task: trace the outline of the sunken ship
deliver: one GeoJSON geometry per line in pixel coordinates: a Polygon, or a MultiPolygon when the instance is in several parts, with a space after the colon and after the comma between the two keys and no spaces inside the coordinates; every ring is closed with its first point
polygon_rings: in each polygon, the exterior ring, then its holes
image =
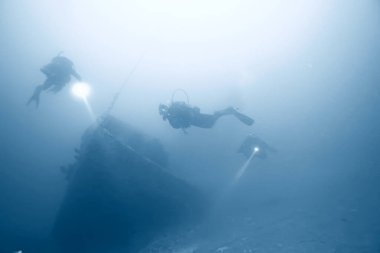
{"type": "Polygon", "coordinates": [[[66,193],[56,218],[52,233],[58,252],[117,252],[116,248],[123,248],[123,252],[137,252],[158,235],[170,231],[180,225],[189,224],[200,219],[204,210],[205,200],[200,192],[183,180],[171,175],[168,171],[168,155],[159,140],[147,136],[125,123],[107,114],[103,117],[83,134],[81,146],[76,152],[76,158],[74,163],[62,168],[66,175],[68,182],[66,193]]]}

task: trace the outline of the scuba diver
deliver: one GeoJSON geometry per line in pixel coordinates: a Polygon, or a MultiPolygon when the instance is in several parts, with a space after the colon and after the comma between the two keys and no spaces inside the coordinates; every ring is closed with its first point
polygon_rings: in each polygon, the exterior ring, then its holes
{"type": "Polygon", "coordinates": [[[74,76],[78,81],[82,81],[80,75],[75,71],[73,67],[74,65],[72,61],[65,57],[59,55],[54,57],[51,62],[40,69],[43,74],[47,77],[43,84],[37,86],[34,91],[33,94],[28,101],[27,105],[34,101],[36,104],[36,108],[39,105],[40,95],[43,90],[48,90],[56,93],[62,89],[66,84],[70,82],[72,76],[74,76]]]}
{"type": "Polygon", "coordinates": [[[267,156],[269,151],[271,153],[276,153],[277,149],[274,148],[269,145],[264,141],[255,135],[251,134],[246,137],[241,145],[238,150],[238,153],[241,153],[248,158],[252,155],[253,152],[256,152],[255,156],[260,157],[258,158],[265,159],[267,156]]]}
{"type": "Polygon", "coordinates": [[[194,126],[202,128],[212,128],[218,119],[223,116],[228,115],[232,115],[234,116],[243,123],[250,126],[254,123],[253,119],[239,112],[235,109],[233,107],[229,107],[223,110],[217,111],[212,114],[205,114],[201,113],[199,108],[190,106],[188,103],[182,102],[173,102],[169,105],[161,104],[159,106],[159,113],[162,117],[164,121],[168,120],[171,126],[176,129],[180,129],[180,128],[184,130],[190,126],[194,126]]]}

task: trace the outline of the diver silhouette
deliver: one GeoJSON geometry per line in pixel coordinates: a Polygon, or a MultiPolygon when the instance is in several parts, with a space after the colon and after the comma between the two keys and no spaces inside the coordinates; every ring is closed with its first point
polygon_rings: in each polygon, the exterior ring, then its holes
{"type": "Polygon", "coordinates": [[[66,84],[70,82],[72,76],[74,76],[79,82],[81,79],[80,75],[75,71],[73,67],[74,65],[72,61],[65,57],[58,55],[51,60],[51,62],[40,69],[43,74],[47,77],[43,84],[37,86],[34,91],[27,103],[28,106],[31,102],[35,102],[37,108],[39,106],[40,96],[41,92],[45,90],[51,91],[55,93],[61,90],[66,84]]]}
{"type": "Polygon", "coordinates": [[[162,116],[163,120],[168,120],[171,126],[176,129],[185,129],[194,126],[202,128],[212,128],[220,117],[228,115],[232,115],[234,116],[243,123],[250,126],[254,123],[253,119],[237,111],[235,108],[231,107],[222,110],[216,111],[212,114],[207,114],[201,113],[199,107],[193,107],[188,104],[184,102],[173,102],[169,105],[161,104],[159,106],[159,114],[162,116]]]}
{"type": "Polygon", "coordinates": [[[257,153],[254,155],[260,158],[263,159],[267,158],[269,152],[270,153],[278,153],[277,149],[271,146],[264,141],[260,138],[253,134],[249,134],[244,140],[238,150],[238,153],[242,153],[246,158],[249,158],[254,151],[257,153]]]}

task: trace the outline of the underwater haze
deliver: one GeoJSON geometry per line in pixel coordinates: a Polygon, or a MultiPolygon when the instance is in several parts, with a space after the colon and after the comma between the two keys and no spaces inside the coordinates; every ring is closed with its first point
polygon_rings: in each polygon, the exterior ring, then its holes
{"type": "Polygon", "coordinates": [[[106,113],[116,94],[118,95],[110,114],[141,132],[160,141],[168,157],[164,172],[188,183],[208,200],[204,207],[206,214],[199,220],[176,228],[175,232],[159,233],[133,251],[126,245],[110,245],[98,252],[238,253],[301,252],[380,253],[380,45],[380,1],[376,0],[291,0],[287,1],[273,0],[111,0],[107,1],[1,0],[0,8],[0,253],[27,252],[60,252],[51,234],[70,184],[61,168],[75,162],[76,150],[80,148],[85,131],[106,113]],[[233,117],[221,117],[211,129],[191,127],[184,131],[172,128],[159,114],[157,106],[175,100],[184,101],[200,108],[202,113],[210,113],[232,106],[256,120],[252,126],[244,125],[233,117]],[[75,78],[57,93],[43,91],[38,109],[34,104],[26,105],[36,86],[44,83],[45,75],[39,70],[60,53],[74,62],[75,69],[92,89],[86,102],[71,93],[75,78]],[[248,159],[237,151],[248,134],[255,134],[277,150],[263,159],[253,156],[241,176],[237,177],[248,159]]]}

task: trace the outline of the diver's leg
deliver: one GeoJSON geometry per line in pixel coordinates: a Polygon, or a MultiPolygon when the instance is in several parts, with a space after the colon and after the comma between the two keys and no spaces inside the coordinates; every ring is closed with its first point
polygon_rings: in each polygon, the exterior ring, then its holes
{"type": "Polygon", "coordinates": [[[64,85],[60,84],[54,84],[49,90],[49,92],[57,93],[58,92],[66,85],[62,84],[64,85]]]}
{"type": "Polygon", "coordinates": [[[253,119],[243,114],[238,112],[237,110],[232,107],[228,107],[228,108],[218,111],[211,115],[207,114],[201,114],[201,113],[194,115],[192,121],[192,125],[203,128],[212,128],[220,117],[227,115],[233,115],[242,122],[247,125],[251,125],[255,122],[254,121],[253,119]]]}
{"type": "Polygon", "coordinates": [[[243,123],[250,126],[251,125],[254,123],[254,120],[248,116],[239,112],[234,108],[233,107],[229,107],[225,109],[220,111],[215,112],[214,114],[218,115],[220,117],[226,115],[233,115],[239,120],[243,123]]]}
{"type": "Polygon", "coordinates": [[[214,114],[212,115],[208,114],[204,114],[198,113],[200,114],[194,115],[194,116],[191,123],[193,125],[202,128],[212,128],[216,122],[219,117],[220,116],[218,116],[214,114]]]}
{"type": "Polygon", "coordinates": [[[39,106],[40,96],[40,95],[42,91],[48,89],[51,85],[51,83],[48,78],[42,85],[38,85],[35,89],[32,96],[30,98],[27,103],[28,106],[32,101],[35,101],[37,107],[39,106]]]}
{"type": "Polygon", "coordinates": [[[40,85],[36,87],[33,93],[33,94],[28,101],[27,104],[28,105],[33,101],[35,101],[36,105],[37,108],[39,105],[39,99],[40,93],[41,93],[43,89],[43,85],[40,85]]]}
{"type": "Polygon", "coordinates": [[[55,78],[51,85],[50,86],[49,92],[57,93],[58,92],[70,81],[70,76],[65,76],[63,77],[55,78]]]}
{"type": "Polygon", "coordinates": [[[215,111],[214,114],[216,116],[219,118],[219,117],[227,115],[232,115],[236,113],[237,112],[236,109],[233,108],[233,107],[229,107],[227,108],[219,111],[215,111]]]}
{"type": "Polygon", "coordinates": [[[205,114],[197,113],[197,114],[193,116],[192,125],[203,128],[212,128],[215,124],[217,120],[221,117],[225,115],[230,115],[234,113],[235,109],[234,109],[231,107],[230,107],[220,111],[217,111],[213,114],[205,114]]]}

